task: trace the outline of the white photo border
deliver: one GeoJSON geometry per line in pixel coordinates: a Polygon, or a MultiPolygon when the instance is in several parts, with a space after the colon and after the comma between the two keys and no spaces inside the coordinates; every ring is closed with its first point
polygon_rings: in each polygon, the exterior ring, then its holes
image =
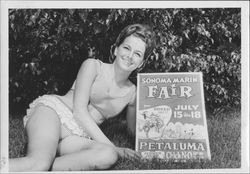
{"type": "MultiPolygon", "coordinates": [[[[1,47],[0,68],[0,96],[1,100],[0,111],[1,116],[0,123],[1,134],[0,165],[0,172],[9,173],[8,167],[9,147],[8,149],[9,139],[9,108],[8,93],[9,95],[8,86],[9,82],[8,59],[8,48],[9,44],[8,39],[8,9],[15,8],[80,8],[78,7],[87,8],[241,8],[241,41],[242,59],[241,66],[242,64],[241,103],[241,168],[233,169],[199,169],[191,170],[187,169],[183,170],[143,170],[129,171],[131,173],[164,173],[168,172],[173,173],[249,173],[249,95],[249,16],[249,1],[63,1],[63,3],[60,1],[11,1],[2,0],[0,6],[1,47]]],[[[128,171],[124,170],[113,171],[107,170],[109,171],[101,171],[101,173],[127,173],[128,171]]],[[[93,173],[99,173],[97,170],[90,173],[93,173]]],[[[69,173],[81,173],[79,172],[66,172],[69,173]]],[[[51,173],[58,173],[56,172],[48,172],[51,173]]],[[[89,173],[90,171],[85,172],[89,173]]]]}

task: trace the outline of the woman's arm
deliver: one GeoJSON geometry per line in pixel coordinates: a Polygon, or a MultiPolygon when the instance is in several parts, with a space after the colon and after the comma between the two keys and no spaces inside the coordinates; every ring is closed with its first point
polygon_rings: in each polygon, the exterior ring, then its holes
{"type": "Polygon", "coordinates": [[[127,108],[126,118],[127,122],[127,124],[128,132],[134,136],[135,136],[136,130],[135,131],[136,127],[136,102],[132,103],[134,104],[129,104],[127,108]]]}
{"type": "MultiPolygon", "coordinates": [[[[126,118],[127,122],[127,128],[130,135],[135,136],[136,130],[136,92],[132,102],[127,106],[126,118]]],[[[126,149],[125,153],[124,154],[125,158],[127,155],[127,157],[131,157],[136,159],[140,159],[141,157],[140,153],[137,152],[129,149],[126,149]]]]}
{"type": "Polygon", "coordinates": [[[100,142],[114,146],[112,142],[106,137],[99,127],[95,122],[91,116],[88,111],[88,106],[91,89],[93,83],[97,75],[98,63],[95,59],[86,59],[88,60],[84,61],[78,73],[75,85],[73,104],[73,113],[74,117],[80,126],[82,126],[93,139],[99,142],[100,142]]]}

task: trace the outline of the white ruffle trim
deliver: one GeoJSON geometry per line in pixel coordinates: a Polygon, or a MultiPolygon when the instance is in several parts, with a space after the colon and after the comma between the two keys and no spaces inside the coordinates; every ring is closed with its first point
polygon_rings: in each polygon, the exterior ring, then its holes
{"type": "Polygon", "coordinates": [[[70,109],[59,99],[55,96],[51,95],[42,95],[44,96],[40,96],[32,102],[26,112],[26,116],[23,117],[24,125],[25,127],[28,120],[31,116],[34,111],[36,106],[41,104],[47,106],[51,108],[56,112],[59,117],[61,124],[65,126],[71,133],[85,138],[91,139],[87,133],[83,130],[83,128],[78,125],[73,117],[73,115],[70,109]]]}

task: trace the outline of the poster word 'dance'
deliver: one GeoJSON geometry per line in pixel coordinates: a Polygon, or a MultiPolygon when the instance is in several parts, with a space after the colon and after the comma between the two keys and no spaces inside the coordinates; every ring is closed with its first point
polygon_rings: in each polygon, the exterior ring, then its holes
{"type": "Polygon", "coordinates": [[[139,73],[137,81],[137,107],[136,130],[136,150],[141,153],[142,157],[147,159],[158,158],[166,160],[171,160],[183,162],[191,160],[211,159],[208,135],[205,109],[203,88],[202,73],[139,73]]]}

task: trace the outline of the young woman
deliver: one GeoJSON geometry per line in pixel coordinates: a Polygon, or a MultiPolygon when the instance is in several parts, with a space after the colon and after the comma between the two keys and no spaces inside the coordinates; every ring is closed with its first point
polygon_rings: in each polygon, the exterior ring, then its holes
{"type": "Polygon", "coordinates": [[[10,171],[25,171],[70,170],[74,171],[81,170],[108,169],[116,162],[119,157],[126,158],[141,158],[133,149],[117,147],[104,135],[98,125],[107,119],[116,116],[127,106],[127,111],[126,116],[128,129],[135,134],[136,88],[128,79],[131,73],[143,67],[144,64],[155,46],[155,36],[151,28],[147,25],[135,24],[125,27],[118,37],[114,46],[113,54],[114,60],[112,64],[108,64],[95,59],[88,59],[82,64],[76,79],[71,89],[65,96],[51,95],[43,95],[31,103],[24,120],[24,124],[27,132],[28,140],[27,156],[21,158],[11,159],[9,160],[10,171]]]}

